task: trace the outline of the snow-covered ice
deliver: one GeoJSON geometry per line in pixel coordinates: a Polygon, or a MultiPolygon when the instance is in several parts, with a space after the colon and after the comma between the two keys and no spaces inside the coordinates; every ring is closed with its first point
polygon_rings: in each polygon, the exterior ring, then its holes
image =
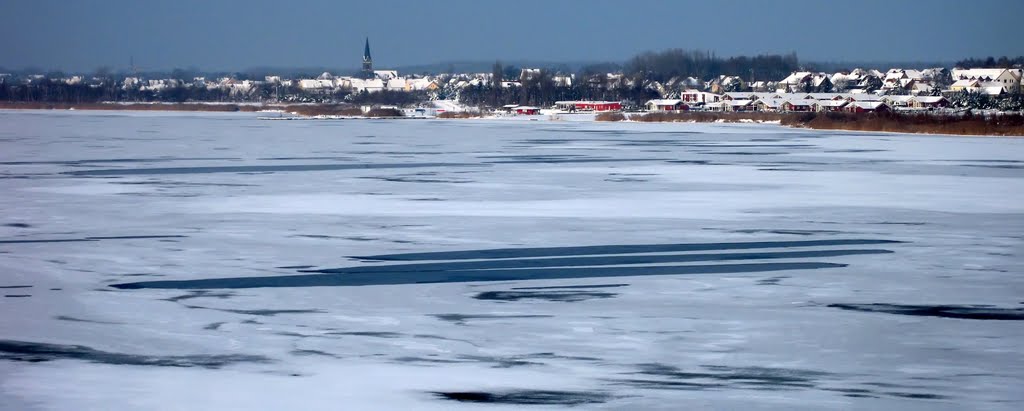
{"type": "Polygon", "coordinates": [[[502,409],[522,407],[596,409],[1020,409],[1024,377],[1024,140],[811,131],[756,124],[663,124],[562,121],[437,120],[260,121],[255,114],[0,111],[0,409],[502,409]]]}

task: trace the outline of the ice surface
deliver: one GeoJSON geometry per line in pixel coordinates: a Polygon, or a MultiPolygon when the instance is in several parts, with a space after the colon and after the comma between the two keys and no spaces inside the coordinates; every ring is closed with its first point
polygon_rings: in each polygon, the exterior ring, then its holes
{"type": "Polygon", "coordinates": [[[662,124],[484,120],[262,121],[249,114],[0,111],[0,409],[554,409],[1020,409],[1024,379],[1024,258],[1024,140],[809,131],[757,124],[662,124]]]}

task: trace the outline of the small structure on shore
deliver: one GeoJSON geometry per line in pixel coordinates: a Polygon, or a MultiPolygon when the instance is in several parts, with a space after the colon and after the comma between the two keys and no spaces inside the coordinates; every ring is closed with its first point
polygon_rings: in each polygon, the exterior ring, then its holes
{"type": "Polygon", "coordinates": [[[622,106],[621,102],[605,101],[595,101],[579,100],[577,101],[556,101],[555,105],[557,109],[570,112],[586,111],[597,112],[620,111],[622,110],[622,106]]]}

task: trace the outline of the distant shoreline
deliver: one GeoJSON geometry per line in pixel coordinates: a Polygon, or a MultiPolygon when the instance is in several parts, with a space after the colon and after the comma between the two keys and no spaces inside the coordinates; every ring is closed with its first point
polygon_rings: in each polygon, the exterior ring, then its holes
{"type": "MultiPolygon", "coordinates": [[[[1022,115],[1004,116],[1002,121],[978,116],[968,120],[951,119],[947,116],[930,119],[926,117],[898,115],[819,113],[780,113],[746,112],[736,113],[683,112],[679,113],[653,113],[624,115],[620,113],[605,113],[597,116],[596,121],[712,123],[765,124],[820,130],[883,132],[910,134],[960,136],[1024,137],[1024,124],[1020,124],[1022,115]]],[[[194,103],[62,103],[34,102],[0,102],[0,109],[31,110],[145,111],[194,112],[242,112],[281,111],[306,117],[331,116],[342,118],[393,118],[393,112],[364,114],[356,107],[328,104],[194,103]]],[[[442,119],[487,119],[487,116],[469,115],[438,116],[442,119]]]]}

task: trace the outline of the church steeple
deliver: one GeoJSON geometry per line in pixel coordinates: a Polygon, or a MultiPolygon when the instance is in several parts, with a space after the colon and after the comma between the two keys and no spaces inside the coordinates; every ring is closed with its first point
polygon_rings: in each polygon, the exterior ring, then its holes
{"type": "Polygon", "coordinates": [[[371,57],[369,41],[367,36],[365,44],[362,66],[362,71],[365,78],[371,78],[373,74],[372,57],[371,57]]]}

